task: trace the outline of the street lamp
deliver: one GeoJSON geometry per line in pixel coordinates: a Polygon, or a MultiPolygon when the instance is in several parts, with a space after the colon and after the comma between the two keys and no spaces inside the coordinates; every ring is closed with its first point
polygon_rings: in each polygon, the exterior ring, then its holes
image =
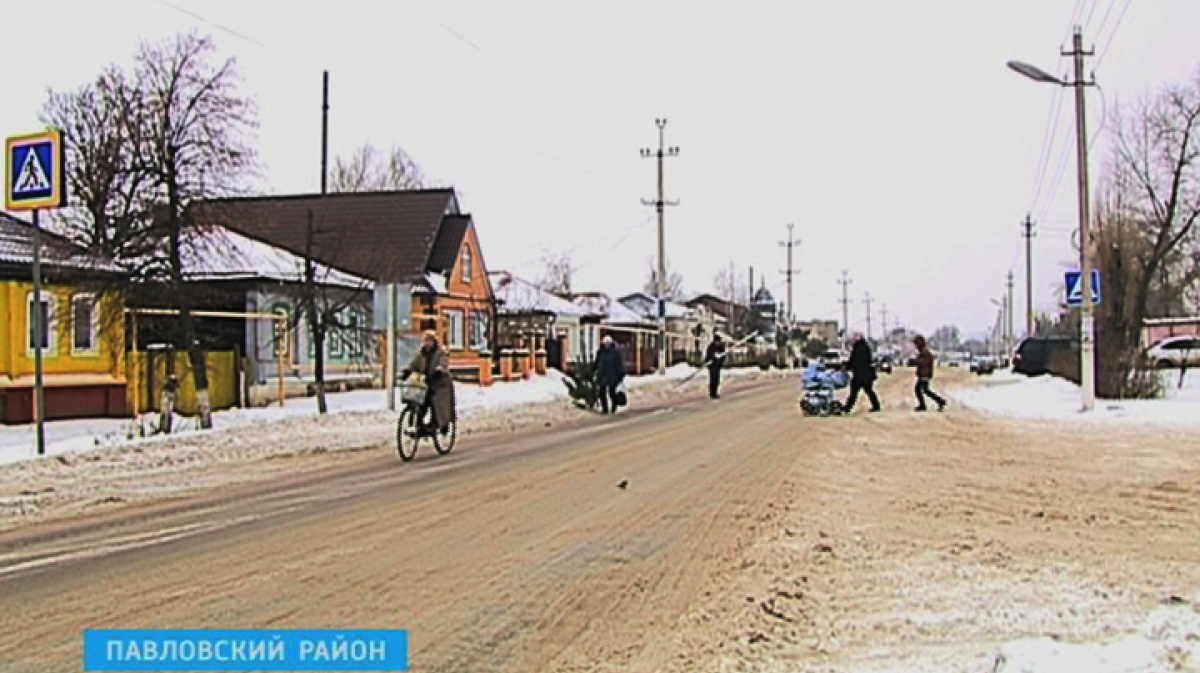
{"type": "Polygon", "coordinates": [[[1092,306],[1091,262],[1087,243],[1090,239],[1089,232],[1090,212],[1084,87],[1092,83],[1084,81],[1083,58],[1093,53],[1084,53],[1081,27],[1075,26],[1072,51],[1062,53],[1074,57],[1074,81],[1067,81],[1032,65],[1016,61],[1009,61],[1007,65],[1012,70],[1036,82],[1056,84],[1074,88],[1076,116],[1078,178],[1078,208],[1079,212],[1081,292],[1080,350],[1082,411],[1091,411],[1095,405],[1094,322],[1092,306]]]}

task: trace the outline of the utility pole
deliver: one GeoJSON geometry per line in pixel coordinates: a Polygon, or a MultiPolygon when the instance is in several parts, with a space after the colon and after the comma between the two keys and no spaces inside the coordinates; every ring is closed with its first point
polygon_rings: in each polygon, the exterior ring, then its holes
{"type": "Polygon", "coordinates": [[[1094,51],[1084,51],[1082,29],[1077,25],[1074,30],[1072,51],[1062,52],[1062,56],[1072,56],[1074,63],[1074,81],[1069,84],[1074,87],[1076,114],[1080,251],[1081,288],[1082,292],[1080,337],[1082,410],[1087,411],[1093,410],[1095,401],[1094,338],[1094,321],[1092,304],[1093,290],[1091,286],[1090,231],[1090,213],[1085,100],[1085,86],[1095,85],[1095,81],[1087,82],[1084,78],[1084,56],[1094,56],[1094,51]]]}
{"type": "Polygon", "coordinates": [[[642,148],[641,155],[645,158],[657,158],[657,199],[653,201],[643,200],[643,204],[648,206],[652,205],[657,209],[658,223],[658,267],[656,288],[657,292],[659,335],[659,343],[658,374],[665,374],[667,354],[665,297],[666,291],[665,232],[664,224],[665,206],[678,206],[678,201],[666,202],[664,195],[664,158],[677,156],[679,151],[678,147],[665,147],[665,133],[666,119],[656,119],[655,123],[659,132],[659,147],[657,151],[642,148]]]}
{"type": "Polygon", "coordinates": [[[1033,336],[1034,332],[1033,283],[1032,243],[1034,223],[1028,213],[1022,225],[1022,235],[1026,241],[1026,337],[1033,336]]]}
{"type": "Polygon", "coordinates": [[[1014,325],[1013,298],[1013,271],[1008,271],[1008,302],[1007,306],[1008,310],[1008,354],[1013,354],[1013,348],[1016,347],[1016,329],[1014,325]]]}
{"type": "Polygon", "coordinates": [[[882,322],[882,339],[885,344],[888,344],[890,336],[888,330],[888,309],[886,304],[881,306],[882,322]]]}
{"type": "Polygon", "coordinates": [[[864,302],[866,306],[866,327],[867,331],[866,335],[868,342],[872,337],[871,327],[872,323],[872,310],[871,312],[872,299],[869,292],[866,292],[864,302]]]}
{"type": "Polygon", "coordinates": [[[842,300],[841,300],[843,311],[842,338],[843,348],[849,339],[849,326],[848,322],[849,316],[848,308],[849,304],[848,287],[851,282],[848,276],[848,271],[842,270],[842,277],[839,282],[842,286],[842,300]]]}
{"type": "Polygon", "coordinates": [[[786,322],[790,329],[794,319],[793,306],[793,277],[794,273],[793,260],[793,247],[797,242],[792,235],[794,224],[790,223],[787,225],[788,231],[788,240],[779,244],[787,248],[787,269],[781,273],[785,275],[787,283],[787,295],[786,322]]]}

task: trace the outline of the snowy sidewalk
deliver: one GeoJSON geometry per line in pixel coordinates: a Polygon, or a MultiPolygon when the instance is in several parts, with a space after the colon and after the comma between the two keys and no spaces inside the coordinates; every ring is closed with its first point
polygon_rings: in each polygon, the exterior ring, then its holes
{"type": "MultiPolygon", "coordinates": [[[[175,418],[175,433],[167,436],[142,437],[142,428],[157,422],[157,414],[147,414],[141,422],[128,419],[102,419],[47,422],[45,426],[47,456],[53,456],[105,448],[201,437],[196,418],[175,418]]],[[[466,384],[456,385],[457,405],[460,416],[468,419],[485,413],[568,399],[562,373],[552,370],[547,375],[517,382],[498,382],[488,387],[466,384]]],[[[318,418],[315,397],[289,399],[283,407],[275,406],[247,409],[233,409],[214,413],[212,434],[253,425],[257,429],[275,427],[283,434],[290,420],[318,418]]],[[[386,396],[382,389],[327,394],[329,417],[387,413],[386,396]]],[[[36,459],[34,425],[4,427],[0,437],[0,465],[36,459]]],[[[696,370],[686,365],[678,365],[668,370],[664,377],[653,375],[629,378],[630,391],[681,382],[696,370]]],[[[755,367],[726,371],[726,377],[741,377],[760,372],[755,367]]],[[[702,372],[691,383],[707,380],[702,372]]]]}
{"type": "Polygon", "coordinates": [[[1164,397],[1160,399],[1136,400],[1096,400],[1094,412],[1085,414],[1080,411],[1080,387],[1070,382],[1049,375],[1031,378],[1005,370],[979,380],[978,386],[960,387],[952,391],[952,397],[965,406],[989,415],[1036,420],[1075,420],[1091,422],[1118,422],[1136,424],[1200,426],[1200,372],[1191,372],[1184,379],[1184,387],[1178,388],[1179,373],[1175,371],[1161,373],[1164,397]]]}

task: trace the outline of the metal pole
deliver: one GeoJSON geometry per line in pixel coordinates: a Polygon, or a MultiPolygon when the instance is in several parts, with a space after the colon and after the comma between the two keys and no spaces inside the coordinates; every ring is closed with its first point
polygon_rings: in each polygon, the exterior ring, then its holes
{"type": "Polygon", "coordinates": [[[395,389],[396,367],[396,289],[395,283],[389,283],[387,291],[388,304],[387,309],[387,341],[385,351],[386,356],[385,371],[385,380],[384,384],[387,391],[387,409],[393,412],[396,408],[396,393],[395,389]]]}
{"type": "Polygon", "coordinates": [[[285,389],[285,357],[287,357],[290,350],[290,337],[287,319],[286,315],[279,319],[277,327],[280,335],[280,341],[277,360],[277,375],[278,381],[277,386],[280,408],[285,405],[286,390],[285,389]]]}
{"type": "Polygon", "coordinates": [[[33,323],[34,367],[35,388],[34,395],[34,413],[36,428],[36,445],[37,455],[44,455],[45,451],[43,358],[42,347],[44,339],[48,344],[49,340],[42,327],[47,326],[42,304],[41,251],[41,243],[39,217],[39,211],[35,208],[32,212],[32,232],[33,262],[32,266],[33,290],[31,319],[33,323]]]}
{"type": "Polygon", "coordinates": [[[1007,312],[1008,346],[1010,354],[1015,348],[1015,330],[1014,289],[1014,273],[1010,270],[1007,279],[1007,312]]]}
{"type": "Polygon", "coordinates": [[[1078,189],[1080,245],[1080,262],[1082,296],[1080,330],[1080,374],[1082,411],[1091,411],[1094,407],[1095,397],[1094,342],[1094,321],[1092,305],[1091,261],[1089,252],[1090,232],[1090,216],[1087,137],[1085,103],[1084,56],[1082,32],[1080,27],[1076,25],[1073,38],[1074,79],[1077,137],[1078,189]]]}
{"type": "Polygon", "coordinates": [[[136,420],[140,415],[140,381],[139,360],[137,351],[138,343],[138,327],[137,312],[130,314],[132,339],[131,357],[132,371],[133,416],[136,420]]]}

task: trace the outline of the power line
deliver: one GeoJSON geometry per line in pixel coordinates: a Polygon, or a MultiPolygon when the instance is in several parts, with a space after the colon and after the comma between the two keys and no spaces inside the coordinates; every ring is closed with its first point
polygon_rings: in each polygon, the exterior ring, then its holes
{"type": "Polygon", "coordinates": [[[1128,10],[1132,4],[1132,0],[1126,0],[1124,5],[1115,25],[1098,57],[1096,62],[1093,67],[1093,71],[1099,68],[1108,54],[1110,46],[1119,30],[1128,10]]]}

